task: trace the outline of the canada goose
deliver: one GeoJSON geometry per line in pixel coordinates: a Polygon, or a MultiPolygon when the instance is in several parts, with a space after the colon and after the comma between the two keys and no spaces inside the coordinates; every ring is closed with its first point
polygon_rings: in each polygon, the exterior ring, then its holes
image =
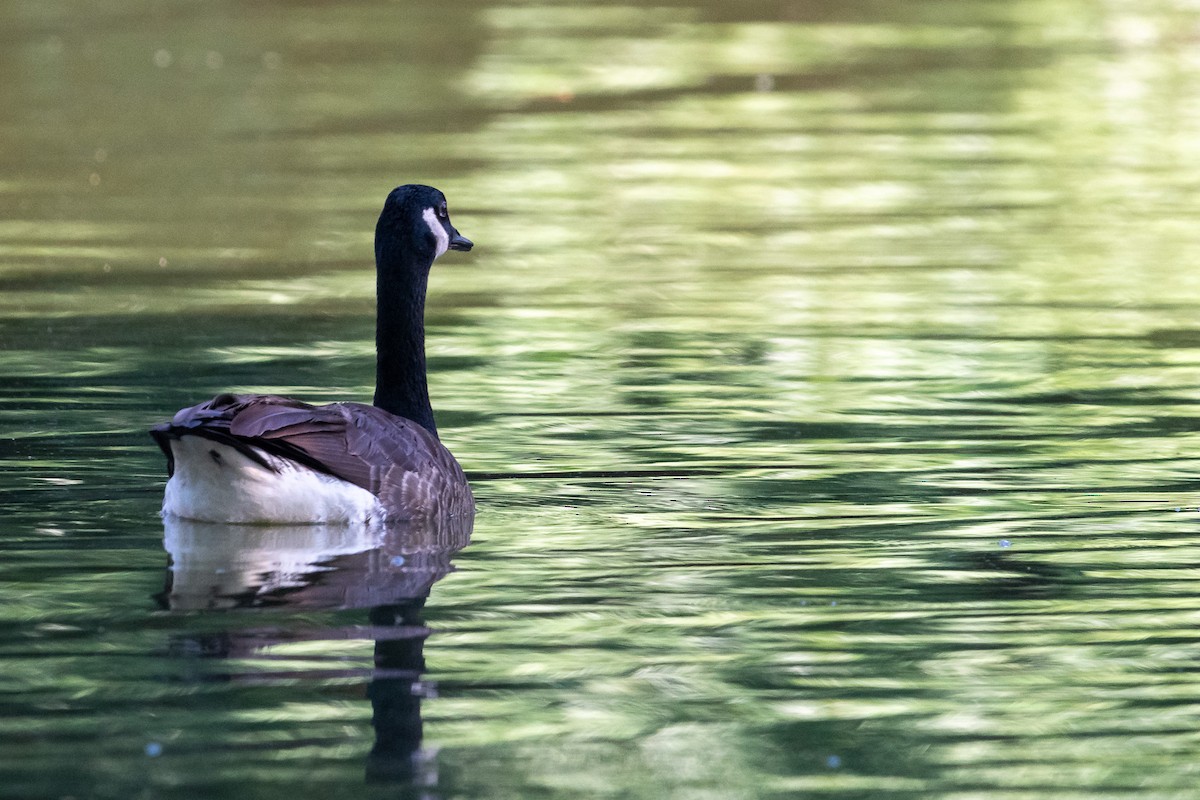
{"type": "Polygon", "coordinates": [[[168,477],[162,513],[188,519],[233,523],[307,523],[406,520],[474,512],[471,491],[459,463],[439,440],[428,395],[424,343],[424,306],[429,272],[435,259],[449,250],[469,251],[473,245],[451,225],[443,193],[427,185],[403,185],[389,193],[375,229],[377,308],[376,335],[377,365],[374,404],[340,403],[316,406],[274,395],[221,394],[204,403],[180,410],[172,420],[149,431],[167,457],[168,477]]]}

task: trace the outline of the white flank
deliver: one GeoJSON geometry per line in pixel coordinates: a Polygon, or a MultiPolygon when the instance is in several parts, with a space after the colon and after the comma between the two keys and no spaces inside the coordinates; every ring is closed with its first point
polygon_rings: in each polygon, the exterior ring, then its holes
{"type": "Polygon", "coordinates": [[[448,251],[449,247],[449,235],[435,212],[433,208],[426,208],[423,213],[423,217],[437,241],[437,250],[435,258],[440,257],[448,251]]]}
{"type": "Polygon", "coordinates": [[[279,471],[265,468],[228,446],[195,436],[184,436],[170,443],[176,467],[165,491],[162,513],[192,520],[228,523],[356,523],[384,519],[385,512],[378,499],[365,489],[290,461],[263,453],[263,458],[279,471]]]}

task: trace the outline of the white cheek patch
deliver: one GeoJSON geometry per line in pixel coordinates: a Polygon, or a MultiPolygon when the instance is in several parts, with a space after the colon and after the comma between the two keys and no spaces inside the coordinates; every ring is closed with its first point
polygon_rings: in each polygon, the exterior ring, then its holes
{"type": "Polygon", "coordinates": [[[439,257],[448,251],[449,247],[449,236],[444,227],[432,208],[426,208],[423,214],[423,218],[427,223],[436,240],[436,253],[435,258],[439,257]]]}

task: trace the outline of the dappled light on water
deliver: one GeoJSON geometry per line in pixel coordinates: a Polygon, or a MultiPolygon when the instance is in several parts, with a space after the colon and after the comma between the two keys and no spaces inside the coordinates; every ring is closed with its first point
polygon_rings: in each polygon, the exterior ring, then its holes
{"type": "Polygon", "coordinates": [[[16,796],[199,797],[270,795],[476,797],[1180,797],[1192,791],[1200,498],[1194,474],[1200,393],[1199,62],[1193,53],[1200,15],[1186,3],[989,2],[689,3],[658,6],[357,3],[221,7],[130,0],[92,8],[1,4],[0,385],[1,626],[3,782],[16,796]],[[433,268],[428,313],[430,388],[441,434],[470,475],[479,509],[473,534],[209,527],[160,521],[164,469],[147,427],[220,391],[271,392],[313,402],[370,401],[374,373],[373,222],[388,190],[414,180],[443,189],[475,250],[433,268]]]}

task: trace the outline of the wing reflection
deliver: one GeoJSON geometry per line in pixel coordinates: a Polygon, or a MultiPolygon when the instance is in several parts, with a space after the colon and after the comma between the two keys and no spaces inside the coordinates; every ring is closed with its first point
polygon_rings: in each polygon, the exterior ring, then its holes
{"type": "MultiPolygon", "coordinates": [[[[435,766],[420,750],[422,736],[421,697],[431,695],[433,688],[420,680],[424,670],[423,644],[430,632],[422,620],[422,609],[433,585],[452,570],[451,557],[469,542],[473,518],[436,519],[398,526],[242,526],[196,522],[164,517],[164,546],[170,556],[163,591],[155,597],[163,608],[175,612],[277,608],[302,609],[367,609],[367,627],[291,628],[275,624],[244,626],[247,618],[240,614],[229,618],[237,628],[173,637],[170,650],[181,657],[208,659],[255,658],[284,643],[371,637],[375,642],[374,663],[366,693],[372,704],[375,741],[366,765],[370,780],[437,783],[435,766]]],[[[227,680],[270,682],[277,679],[329,678],[329,672],[256,672],[221,676],[227,680]]],[[[349,677],[362,671],[338,669],[335,677],[349,677]]]]}
{"type": "Polygon", "coordinates": [[[206,610],[283,605],[292,607],[332,609],[367,608],[426,596],[433,584],[451,570],[450,558],[468,543],[473,523],[470,516],[420,521],[403,525],[343,526],[304,525],[294,526],[249,526],[208,523],[164,517],[164,545],[170,557],[164,590],[158,597],[161,606],[176,611],[206,610]]]}

